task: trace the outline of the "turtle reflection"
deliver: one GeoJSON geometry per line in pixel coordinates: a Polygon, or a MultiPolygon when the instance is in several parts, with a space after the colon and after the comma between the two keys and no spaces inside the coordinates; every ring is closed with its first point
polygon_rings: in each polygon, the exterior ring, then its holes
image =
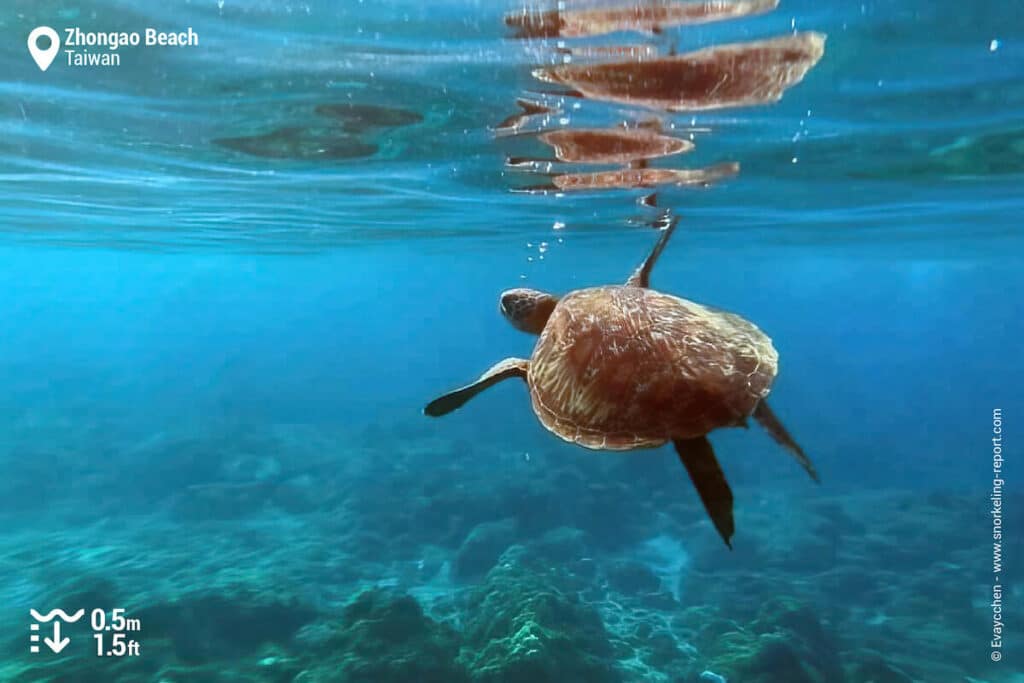
{"type": "Polygon", "coordinates": [[[692,169],[631,168],[585,173],[570,173],[554,175],[548,184],[525,187],[521,191],[542,193],[540,192],[560,191],[564,192],[618,189],[654,188],[669,185],[691,187],[704,187],[739,174],[740,165],[733,161],[704,168],[692,169]]]}
{"type": "Polygon", "coordinates": [[[546,132],[538,136],[541,141],[553,148],[555,157],[559,161],[570,163],[625,164],[689,152],[695,147],[690,141],[662,134],[658,130],[647,127],[635,128],[620,127],[605,129],[565,129],[546,132]]]}
{"type": "Polygon", "coordinates": [[[572,58],[585,60],[591,62],[601,60],[623,59],[636,60],[655,58],[658,54],[657,48],[652,45],[638,45],[624,44],[622,45],[587,45],[570,47],[561,45],[555,48],[555,52],[572,58]]]}
{"type": "Polygon", "coordinates": [[[517,99],[517,105],[520,111],[509,116],[497,125],[496,128],[499,133],[516,133],[524,126],[531,117],[545,115],[555,115],[561,112],[557,109],[549,106],[541,102],[522,98],[517,99]]]}
{"type": "Polygon", "coordinates": [[[649,107],[671,111],[695,111],[764,104],[778,101],[787,89],[799,83],[824,54],[825,35],[813,32],[803,32],[760,41],[715,46],[680,55],[648,60],[611,62],[587,65],[570,64],[534,70],[534,76],[540,80],[563,85],[582,97],[628,105],[649,107]]]}
{"type": "Polygon", "coordinates": [[[526,8],[520,12],[507,15],[505,19],[507,26],[516,29],[516,38],[574,38],[600,35],[622,31],[634,31],[659,34],[663,29],[675,26],[706,23],[739,18],[769,12],[778,7],[778,0],[707,0],[692,2],[669,2],[657,1],[602,8],[572,9],[537,11],[526,8]]]}

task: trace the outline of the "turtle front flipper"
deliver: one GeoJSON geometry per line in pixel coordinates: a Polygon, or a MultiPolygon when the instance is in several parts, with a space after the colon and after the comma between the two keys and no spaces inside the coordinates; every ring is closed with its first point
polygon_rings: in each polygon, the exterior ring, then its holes
{"type": "Polygon", "coordinates": [[[680,219],[676,216],[671,218],[669,224],[663,229],[660,237],[649,256],[645,260],[630,277],[626,282],[626,286],[632,286],[645,288],[649,288],[650,273],[655,263],[667,244],[680,219]]]}
{"type": "Polygon", "coordinates": [[[675,439],[673,442],[680,460],[686,469],[715,527],[728,547],[732,549],[731,538],[734,532],[733,503],[733,494],[715,455],[712,447],[706,436],[690,439],[675,439]]]}
{"type": "Polygon", "coordinates": [[[815,468],[808,457],[783,426],[765,400],[761,400],[753,412],[753,416],[776,442],[786,448],[803,467],[815,482],[821,483],[815,468]]]}
{"type": "Polygon", "coordinates": [[[504,380],[515,377],[526,378],[529,361],[517,358],[508,358],[499,362],[486,371],[473,383],[442,396],[429,403],[424,410],[424,414],[435,417],[447,414],[459,408],[468,401],[482,391],[504,380]]]}

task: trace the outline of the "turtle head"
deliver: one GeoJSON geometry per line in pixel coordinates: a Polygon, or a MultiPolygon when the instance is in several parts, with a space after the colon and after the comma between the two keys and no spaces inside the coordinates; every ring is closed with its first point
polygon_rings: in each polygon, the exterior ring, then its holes
{"type": "Polygon", "coordinates": [[[522,331],[533,334],[540,334],[547,322],[558,301],[557,297],[547,293],[527,288],[517,288],[503,292],[500,297],[500,310],[504,317],[516,328],[522,331]]]}

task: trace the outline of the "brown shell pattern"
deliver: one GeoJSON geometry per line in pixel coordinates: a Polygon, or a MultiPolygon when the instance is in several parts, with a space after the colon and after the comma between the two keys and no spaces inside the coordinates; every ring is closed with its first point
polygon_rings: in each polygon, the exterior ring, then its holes
{"type": "Polygon", "coordinates": [[[538,341],[531,360],[528,378],[534,410],[545,427],[564,439],[589,448],[619,450],[658,446],[673,438],[694,438],[717,428],[741,424],[768,392],[777,372],[777,354],[769,338],[754,325],[741,317],[649,289],[621,285],[577,290],[560,300],[538,341]]]}
{"type": "Polygon", "coordinates": [[[800,82],[824,54],[825,35],[805,32],[755,42],[719,45],[680,55],[648,60],[589,64],[570,64],[534,70],[534,76],[543,81],[562,84],[591,99],[677,111],[698,111],[777,102],[786,90],[800,82]]]}
{"type": "Polygon", "coordinates": [[[560,129],[543,133],[539,137],[542,142],[554,148],[556,159],[570,163],[623,164],[642,159],[650,159],[688,152],[695,148],[692,142],[645,129],[610,128],[606,129],[560,129]]]}

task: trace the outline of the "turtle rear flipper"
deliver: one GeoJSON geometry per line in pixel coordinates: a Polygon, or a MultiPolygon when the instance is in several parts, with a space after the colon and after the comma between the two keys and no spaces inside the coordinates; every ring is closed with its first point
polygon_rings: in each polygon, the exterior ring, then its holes
{"type": "Polygon", "coordinates": [[[733,503],[733,494],[715,455],[712,447],[706,436],[690,439],[675,439],[673,442],[680,460],[686,469],[714,525],[728,547],[732,549],[731,538],[734,532],[733,503]]]}
{"type": "Polygon", "coordinates": [[[626,286],[630,286],[646,288],[649,286],[650,273],[659,256],[667,244],[679,221],[679,216],[674,216],[669,221],[668,225],[664,228],[658,241],[646,259],[627,280],[626,286]]]}
{"type": "Polygon", "coordinates": [[[815,468],[808,457],[784,427],[767,404],[766,400],[761,400],[753,411],[753,416],[776,442],[786,448],[803,467],[815,482],[821,483],[815,468]]]}
{"type": "Polygon", "coordinates": [[[526,378],[529,362],[518,358],[507,358],[497,363],[480,376],[478,380],[466,386],[444,395],[429,403],[424,409],[424,414],[435,417],[447,414],[459,408],[472,398],[482,391],[506,379],[517,377],[526,378]]]}

